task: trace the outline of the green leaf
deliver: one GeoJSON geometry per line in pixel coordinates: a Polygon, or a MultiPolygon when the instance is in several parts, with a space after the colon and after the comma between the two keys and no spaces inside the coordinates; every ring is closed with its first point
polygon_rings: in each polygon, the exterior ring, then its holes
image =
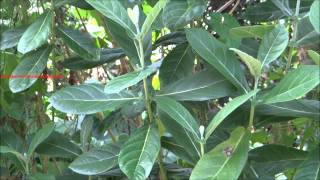
{"type": "Polygon", "coordinates": [[[83,151],[86,151],[87,149],[87,145],[90,144],[92,130],[93,128],[94,119],[90,116],[86,116],[84,120],[82,121],[81,125],[80,136],[80,140],[82,147],[83,151]]]}
{"type": "Polygon", "coordinates": [[[81,154],[81,150],[78,146],[70,141],[67,137],[59,133],[55,132],[54,132],[38,146],[35,151],[39,154],[49,155],[49,156],[53,157],[70,158],[74,158],[80,155],[81,154]]]}
{"type": "Polygon", "coordinates": [[[37,48],[46,43],[49,38],[49,37],[51,30],[52,23],[53,17],[53,13],[52,11],[48,11],[39,17],[33,24],[29,26],[20,39],[18,45],[18,51],[24,54],[33,50],[37,48]]]}
{"type": "Polygon", "coordinates": [[[19,41],[26,29],[25,27],[21,27],[19,28],[11,29],[7,30],[2,33],[1,33],[0,50],[3,50],[17,46],[19,41]]]}
{"type": "Polygon", "coordinates": [[[304,179],[309,180],[316,180],[320,178],[320,164],[319,157],[320,159],[319,152],[319,146],[316,147],[318,148],[313,149],[308,155],[306,159],[298,168],[295,175],[294,176],[293,180],[300,180],[304,179]]]}
{"type": "Polygon", "coordinates": [[[309,57],[318,65],[320,65],[320,55],[316,52],[312,50],[307,50],[309,57]]]}
{"type": "Polygon", "coordinates": [[[249,160],[251,167],[257,174],[260,178],[273,176],[287,169],[291,168],[295,168],[299,166],[306,158],[307,152],[303,151],[293,148],[280,145],[270,144],[271,145],[266,145],[254,149],[249,152],[249,160]]]}
{"type": "Polygon", "coordinates": [[[250,91],[250,92],[241,96],[235,98],[222,108],[214,117],[209,124],[206,130],[205,137],[206,141],[214,131],[223,120],[237,108],[247,101],[253,96],[256,95],[259,90],[253,90],[255,91],[250,91]]]}
{"type": "Polygon", "coordinates": [[[126,10],[120,2],[121,1],[107,0],[102,0],[104,1],[98,0],[86,0],[87,4],[88,3],[108,18],[115,22],[121,26],[126,29],[130,36],[134,37],[137,34],[135,26],[130,19],[126,10]]]}
{"type": "Polygon", "coordinates": [[[28,88],[34,84],[39,77],[38,76],[42,73],[45,68],[46,67],[48,58],[52,48],[50,47],[44,47],[42,48],[24,55],[22,58],[22,60],[11,74],[13,77],[9,81],[9,86],[10,90],[14,93],[20,92],[28,88]]]}
{"type": "Polygon", "coordinates": [[[88,175],[94,175],[103,173],[109,170],[115,166],[117,165],[119,152],[120,152],[120,146],[116,144],[107,144],[102,147],[96,148],[94,148],[87,152],[81,155],[70,164],[69,167],[71,170],[79,174],[88,175]]]}
{"type": "Polygon", "coordinates": [[[165,127],[166,131],[167,132],[171,134],[176,144],[170,145],[167,142],[164,146],[164,147],[176,154],[176,155],[194,165],[195,165],[201,156],[201,151],[200,144],[196,138],[188,131],[184,128],[167,114],[159,109],[158,112],[160,119],[162,123],[165,127]],[[180,152],[179,149],[181,149],[182,147],[184,152],[180,152]],[[171,147],[174,148],[174,147],[178,147],[178,149],[171,149],[171,147]]]}
{"type": "Polygon", "coordinates": [[[157,39],[153,46],[154,46],[154,50],[155,49],[160,46],[165,46],[173,44],[182,44],[187,42],[186,36],[184,31],[175,31],[177,32],[173,32],[160,37],[161,38],[157,39]]]}
{"type": "Polygon", "coordinates": [[[170,82],[174,82],[184,77],[191,75],[194,64],[195,56],[190,46],[186,43],[177,46],[165,57],[161,65],[160,70],[160,80],[161,84],[165,84],[166,85],[170,83],[170,82]]]}
{"type": "Polygon", "coordinates": [[[27,162],[26,161],[26,160],[22,154],[18,152],[14,149],[10,147],[6,146],[0,146],[0,154],[4,154],[8,153],[12,154],[20,161],[24,168],[27,168],[25,167],[27,162]]]}
{"type": "Polygon", "coordinates": [[[45,173],[47,174],[37,173],[33,173],[35,174],[28,175],[26,179],[29,180],[45,180],[43,179],[48,180],[56,180],[55,176],[51,174],[45,173]]]}
{"type": "Polygon", "coordinates": [[[230,34],[235,37],[242,38],[252,38],[250,37],[259,38],[263,38],[265,34],[269,32],[273,29],[274,29],[274,25],[254,25],[252,26],[245,26],[235,27],[231,29],[230,30],[230,34]]]}
{"type": "Polygon", "coordinates": [[[296,100],[284,102],[269,104],[260,104],[256,106],[256,111],[258,114],[265,115],[271,115],[285,117],[305,117],[310,118],[315,120],[319,120],[320,118],[320,102],[315,100],[306,100],[302,99],[304,100],[296,100]]]}
{"type": "Polygon", "coordinates": [[[301,19],[298,20],[297,29],[297,36],[296,41],[294,45],[298,46],[299,47],[308,47],[313,46],[317,47],[320,42],[320,38],[318,38],[320,35],[320,33],[316,31],[312,24],[311,24],[310,20],[308,16],[306,16],[301,19]]]}
{"type": "Polygon", "coordinates": [[[241,68],[240,62],[236,60],[234,54],[229,51],[224,45],[217,40],[208,32],[202,29],[196,29],[194,28],[186,30],[186,32],[188,41],[196,52],[210,64],[215,67],[218,71],[238,88],[246,92],[246,86],[247,82],[246,82],[243,70],[241,68]]]}
{"type": "Polygon", "coordinates": [[[166,27],[170,28],[171,29],[178,29],[184,26],[193,20],[197,18],[201,17],[205,10],[207,5],[207,2],[203,0],[195,0],[197,1],[191,0],[187,1],[175,0],[171,0],[165,7],[163,11],[163,21],[166,27]]]}
{"type": "Polygon", "coordinates": [[[84,59],[80,57],[74,57],[67,59],[65,59],[62,63],[61,61],[61,66],[73,70],[79,70],[90,69],[95,67],[100,66],[104,64],[109,63],[122,58],[126,56],[121,48],[114,48],[112,49],[101,49],[100,54],[100,60],[98,61],[94,61],[86,59],[84,59]]]}
{"type": "Polygon", "coordinates": [[[247,130],[242,127],[237,127],[231,134],[230,138],[222,143],[218,145],[212,150],[205,154],[203,156],[198,162],[193,170],[191,175],[190,180],[207,179],[238,179],[241,172],[247,161],[249,144],[250,134],[247,130]]]}
{"type": "Polygon", "coordinates": [[[156,4],[148,15],[142,26],[141,31],[138,36],[143,39],[147,33],[148,33],[151,28],[154,21],[155,21],[159,14],[166,5],[168,1],[169,0],[161,0],[156,3],[158,4],[156,4]]]}
{"type": "Polygon", "coordinates": [[[259,48],[257,59],[261,61],[262,65],[262,67],[264,67],[274,61],[283,53],[286,48],[288,44],[289,38],[288,32],[287,31],[283,25],[276,26],[273,30],[266,34],[265,35],[262,40],[261,44],[259,48]]]}
{"type": "Polygon", "coordinates": [[[130,140],[126,141],[121,150],[119,156],[119,160],[118,158],[120,168],[127,176],[129,179],[136,180],[145,180],[149,175],[160,150],[160,139],[157,128],[151,125],[147,125],[136,130],[129,139],[130,140]]]}
{"type": "Polygon", "coordinates": [[[315,0],[311,6],[309,16],[310,21],[314,28],[319,34],[320,31],[320,12],[319,8],[320,6],[320,2],[319,0],[315,0]]]}
{"type": "Polygon", "coordinates": [[[160,92],[157,95],[157,97],[166,97],[174,99],[180,101],[203,101],[212,99],[216,99],[232,95],[235,91],[236,88],[226,79],[214,70],[206,70],[190,76],[189,77],[183,78],[162,88],[160,92]]]}
{"type": "Polygon", "coordinates": [[[60,111],[67,113],[74,114],[90,114],[107,110],[114,110],[127,103],[140,99],[140,98],[132,94],[127,92],[123,92],[115,94],[108,94],[104,93],[104,86],[99,84],[82,84],[84,85],[66,87],[56,92],[50,97],[49,101],[53,107],[60,111]]]}
{"type": "Polygon", "coordinates": [[[138,71],[131,72],[121,76],[119,76],[113,79],[109,82],[107,84],[105,87],[104,92],[108,94],[118,93],[123,90],[131,86],[135,85],[141,81],[149,76],[156,71],[156,69],[150,66],[145,69],[138,71]]]}
{"type": "Polygon", "coordinates": [[[194,137],[198,138],[199,141],[201,139],[199,133],[199,126],[194,118],[186,108],[178,102],[170,98],[166,97],[156,97],[155,100],[157,104],[158,108],[166,113],[173,119],[178,123],[184,128],[193,134],[194,137]]]}
{"type": "Polygon", "coordinates": [[[235,27],[239,27],[240,25],[235,17],[228,14],[215,13],[211,13],[210,17],[212,18],[208,21],[208,23],[209,27],[215,31],[219,36],[219,38],[218,39],[225,43],[230,47],[238,48],[241,42],[241,39],[237,37],[232,36],[230,32],[230,29],[235,27]]]}
{"type": "Polygon", "coordinates": [[[299,98],[303,96],[314,88],[320,83],[319,74],[319,67],[315,65],[306,65],[298,68],[290,72],[281,80],[279,84],[278,84],[270,91],[263,96],[263,103],[269,104],[273,103],[282,102],[293,100],[299,98]]]}
{"type": "Polygon", "coordinates": [[[100,51],[97,47],[96,49],[94,42],[91,37],[87,34],[82,33],[78,30],[74,30],[68,27],[58,27],[57,29],[57,33],[72,50],[80,56],[86,59],[92,59],[96,60],[100,59],[100,51]]]}
{"type": "Polygon", "coordinates": [[[53,132],[54,128],[54,123],[49,123],[45,125],[38,131],[36,133],[33,137],[28,149],[27,154],[28,159],[30,158],[32,154],[38,146],[41,143],[48,138],[51,133],[53,132]]]}
{"type": "Polygon", "coordinates": [[[230,48],[230,50],[234,51],[246,65],[248,68],[251,74],[255,77],[259,77],[261,73],[262,65],[260,61],[248,54],[239,50],[234,48],[230,48]]]}

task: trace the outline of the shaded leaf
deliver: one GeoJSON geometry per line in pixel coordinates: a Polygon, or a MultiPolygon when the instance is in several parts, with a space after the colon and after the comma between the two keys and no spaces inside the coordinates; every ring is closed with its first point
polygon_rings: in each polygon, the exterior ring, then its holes
{"type": "Polygon", "coordinates": [[[14,93],[20,92],[28,88],[33,85],[42,73],[45,68],[46,67],[48,58],[52,48],[50,47],[44,47],[35,51],[31,52],[27,54],[22,57],[22,60],[14,70],[10,76],[14,76],[9,80],[9,86],[10,90],[14,93]]]}
{"type": "Polygon", "coordinates": [[[172,98],[179,101],[202,101],[224,97],[231,95],[235,92],[235,87],[226,79],[220,75],[220,74],[213,70],[206,70],[179,80],[164,87],[157,95],[157,97],[167,97],[172,98]]]}
{"type": "Polygon", "coordinates": [[[235,53],[239,55],[240,59],[245,63],[248,68],[250,72],[254,77],[258,77],[261,73],[262,65],[260,61],[248,54],[237,49],[233,48],[229,49],[235,52],[235,53]]]}
{"type": "Polygon", "coordinates": [[[293,179],[294,180],[299,180],[303,179],[308,180],[315,180],[319,179],[320,175],[320,164],[319,157],[320,159],[319,152],[319,146],[316,147],[318,148],[313,149],[308,155],[305,161],[298,167],[293,179]]]}
{"type": "Polygon", "coordinates": [[[320,34],[320,33],[316,31],[310,21],[309,17],[307,16],[299,20],[297,26],[297,36],[295,44],[300,47],[313,46],[318,47],[319,41],[320,43],[320,38],[318,38],[320,34]]]}
{"type": "Polygon", "coordinates": [[[208,32],[202,29],[197,29],[193,28],[186,31],[188,41],[194,50],[205,60],[210,64],[215,67],[218,71],[238,88],[246,92],[246,85],[247,83],[245,79],[243,71],[239,62],[235,59],[236,57],[221,43],[217,40],[208,32]]]}
{"type": "Polygon", "coordinates": [[[263,38],[265,34],[271,31],[275,27],[272,25],[255,25],[251,26],[243,26],[235,27],[231,29],[230,30],[230,34],[235,37],[242,38],[247,38],[251,37],[258,38],[263,38]]]}
{"type": "Polygon", "coordinates": [[[194,137],[198,138],[199,141],[200,139],[199,130],[199,126],[194,118],[186,108],[178,102],[170,98],[166,97],[156,97],[155,100],[157,104],[158,108],[166,113],[173,119],[178,123],[184,128],[193,134],[194,137]]]}
{"type": "Polygon", "coordinates": [[[33,24],[31,24],[23,34],[19,41],[17,49],[19,49],[17,50],[23,54],[24,54],[33,50],[37,48],[46,43],[49,37],[51,30],[52,23],[53,17],[53,13],[52,11],[48,11],[40,16],[33,24]]]}
{"type": "Polygon", "coordinates": [[[203,179],[237,179],[246,163],[248,155],[248,151],[249,145],[250,134],[247,130],[242,127],[239,127],[233,131],[229,139],[218,145],[212,150],[205,154],[203,156],[198,162],[193,170],[191,175],[190,180],[203,179]]]}
{"type": "Polygon", "coordinates": [[[88,34],[85,34],[77,30],[74,30],[68,27],[58,27],[57,29],[57,33],[72,50],[80,56],[86,59],[92,59],[96,60],[100,59],[100,51],[97,47],[96,49],[94,42],[88,34]]]}
{"type": "Polygon", "coordinates": [[[104,86],[99,84],[82,84],[84,85],[66,87],[56,92],[51,96],[49,100],[53,107],[60,111],[67,113],[76,114],[90,114],[107,110],[112,110],[116,109],[125,104],[139,99],[139,97],[137,97],[132,94],[127,92],[123,92],[115,94],[108,94],[104,93],[104,86]]]}
{"type": "Polygon", "coordinates": [[[269,104],[273,103],[282,102],[293,100],[299,98],[303,96],[314,88],[320,83],[319,74],[319,67],[315,65],[306,65],[298,68],[290,72],[281,80],[279,84],[278,84],[270,91],[266,93],[263,97],[263,103],[269,104]]]}
{"type": "Polygon", "coordinates": [[[316,63],[314,64],[320,65],[320,55],[316,52],[312,50],[307,50],[309,57],[316,63]]]}
{"type": "Polygon", "coordinates": [[[187,42],[187,41],[186,37],[185,32],[181,31],[175,31],[160,37],[159,40],[158,38],[154,44],[154,49],[156,49],[156,47],[163,46],[165,46],[173,44],[181,44],[187,42]]]}
{"type": "Polygon", "coordinates": [[[319,0],[315,0],[312,4],[310,10],[309,17],[310,21],[314,28],[319,34],[320,31],[320,12],[319,8],[320,6],[320,2],[319,0]]]}
{"type": "Polygon", "coordinates": [[[82,147],[83,151],[86,151],[87,144],[91,143],[90,142],[91,136],[94,120],[91,116],[86,116],[84,120],[82,121],[81,125],[80,136],[80,140],[82,147]]]}
{"type": "Polygon", "coordinates": [[[209,124],[206,130],[205,137],[205,139],[208,139],[210,136],[222,121],[237,108],[247,101],[259,91],[260,90],[253,90],[255,91],[251,91],[247,94],[242,95],[235,98],[222,108],[214,117],[209,124]]]}
{"type": "Polygon", "coordinates": [[[121,150],[119,156],[119,160],[118,158],[120,168],[128,177],[130,179],[138,180],[142,180],[146,179],[149,175],[160,150],[160,140],[159,136],[158,131],[154,126],[150,125],[145,126],[140,128],[135,131],[129,139],[130,140],[126,141],[121,150]]]}
{"type": "Polygon", "coordinates": [[[7,30],[2,33],[1,32],[0,50],[3,50],[17,46],[19,41],[26,29],[25,27],[18,27],[20,28],[11,29],[7,30]]]}

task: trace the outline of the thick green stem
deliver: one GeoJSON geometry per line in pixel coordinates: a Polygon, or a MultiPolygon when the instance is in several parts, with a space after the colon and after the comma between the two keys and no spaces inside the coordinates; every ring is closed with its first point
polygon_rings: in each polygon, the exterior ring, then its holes
{"type": "Polygon", "coordinates": [[[201,150],[200,154],[201,152],[201,158],[204,154],[204,150],[205,142],[200,142],[200,152],[201,150]]]}
{"type": "Polygon", "coordinates": [[[163,164],[163,158],[162,153],[163,153],[161,149],[158,156],[159,172],[159,176],[160,180],[165,180],[169,179],[167,177],[167,173],[165,168],[163,164]]]}
{"type": "MultiPolygon", "coordinates": [[[[256,96],[255,94],[252,98],[250,110],[249,124],[248,128],[253,128],[254,117],[255,109],[256,100],[256,96]]],[[[254,90],[257,90],[258,86],[259,79],[257,76],[255,79],[254,86],[254,90]]]]}
{"type": "MultiPolygon", "coordinates": [[[[151,101],[148,86],[147,82],[147,78],[144,78],[143,81],[144,90],[145,98],[146,107],[150,124],[153,120],[153,115],[151,105],[151,101]]],[[[143,41],[142,39],[138,39],[138,47],[139,45],[138,51],[139,49],[138,53],[140,61],[140,64],[143,69],[145,68],[144,52],[143,45],[143,41]]]]}

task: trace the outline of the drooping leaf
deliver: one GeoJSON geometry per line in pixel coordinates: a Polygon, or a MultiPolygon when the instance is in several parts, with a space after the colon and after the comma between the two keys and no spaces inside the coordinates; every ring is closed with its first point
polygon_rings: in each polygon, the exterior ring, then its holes
{"type": "Polygon", "coordinates": [[[11,74],[13,76],[9,81],[9,86],[10,90],[14,93],[20,92],[28,88],[34,84],[41,74],[45,68],[46,67],[48,58],[52,48],[50,47],[44,47],[42,48],[24,55],[22,58],[22,60],[11,74]]]}
{"type": "Polygon", "coordinates": [[[142,180],[146,179],[149,175],[160,150],[160,139],[157,128],[151,125],[147,125],[140,128],[135,131],[129,139],[130,140],[126,141],[121,150],[119,156],[119,160],[118,158],[120,168],[127,176],[129,179],[138,180],[142,180]]]}
{"type": "Polygon", "coordinates": [[[294,180],[298,180],[305,179],[315,180],[319,179],[320,175],[320,164],[319,157],[320,159],[319,152],[319,145],[318,147],[312,150],[308,155],[305,161],[301,163],[302,164],[298,167],[293,179],[294,180]]]}
{"type": "Polygon", "coordinates": [[[20,39],[17,47],[18,51],[24,54],[33,50],[37,48],[46,43],[49,37],[51,30],[52,23],[53,17],[53,13],[52,11],[48,11],[39,17],[33,24],[29,26],[20,39]]]}
{"type": "Polygon", "coordinates": [[[70,158],[74,158],[80,155],[81,153],[81,149],[75,144],[71,142],[70,141],[68,138],[63,135],[56,132],[53,132],[50,136],[41,143],[39,145],[36,149],[35,151],[40,154],[48,155],[51,157],[70,158]]]}
{"type": "Polygon", "coordinates": [[[282,172],[287,169],[290,168],[295,168],[299,166],[306,158],[307,152],[303,151],[293,148],[280,145],[271,144],[269,145],[265,145],[261,147],[257,148],[254,149],[249,152],[249,161],[251,166],[258,175],[260,178],[273,176],[276,174],[282,172]]]}
{"type": "Polygon", "coordinates": [[[218,32],[219,38],[217,38],[228,45],[228,47],[238,48],[241,42],[241,39],[232,35],[230,32],[230,29],[237,27],[241,26],[240,25],[236,19],[236,18],[228,14],[215,13],[211,13],[210,17],[212,18],[208,21],[208,24],[211,29],[213,29],[217,34],[218,32]]]}
{"type": "Polygon", "coordinates": [[[152,10],[148,15],[142,26],[139,36],[141,37],[139,38],[144,38],[147,33],[148,33],[151,28],[154,21],[155,21],[159,14],[166,5],[168,1],[169,0],[159,0],[155,6],[154,6],[152,10]]]}
{"type": "Polygon", "coordinates": [[[235,58],[234,54],[229,51],[224,45],[217,40],[208,32],[202,29],[195,29],[193,28],[186,31],[188,41],[194,50],[205,60],[210,64],[215,67],[218,71],[238,88],[241,90],[246,91],[246,85],[247,83],[245,79],[243,71],[240,64],[235,58]]]}
{"type": "Polygon", "coordinates": [[[51,133],[52,133],[54,129],[54,125],[53,123],[49,123],[45,125],[38,131],[36,133],[33,137],[28,149],[27,153],[27,157],[30,158],[30,157],[35,150],[38,146],[41,143],[48,138],[51,133]]]}
{"type": "Polygon", "coordinates": [[[252,37],[257,38],[263,38],[265,34],[271,31],[275,27],[272,25],[255,25],[251,26],[243,26],[235,27],[231,29],[230,30],[230,34],[235,37],[244,38],[248,38],[252,37]]]}
{"type": "Polygon", "coordinates": [[[160,68],[160,79],[162,84],[169,84],[170,82],[174,82],[184,77],[191,75],[194,64],[195,55],[193,53],[191,48],[192,47],[185,43],[179,45],[170,52],[164,59],[162,64],[160,68]]]}
{"type": "Polygon", "coordinates": [[[73,57],[65,60],[60,64],[64,67],[73,70],[80,70],[89,69],[102,65],[106,63],[112,62],[118,59],[125,57],[125,55],[122,49],[120,48],[115,48],[111,49],[101,49],[100,54],[100,60],[98,61],[87,60],[80,57],[73,57]]]}
{"type": "Polygon", "coordinates": [[[0,50],[3,50],[17,46],[19,41],[26,29],[25,27],[18,27],[20,28],[11,29],[7,30],[2,33],[1,33],[0,50]]]}
{"type": "Polygon", "coordinates": [[[137,34],[136,32],[136,28],[135,26],[130,19],[126,10],[123,6],[120,1],[108,0],[102,0],[104,1],[98,0],[86,0],[87,4],[88,3],[108,18],[115,22],[124,28],[125,28],[128,33],[133,37],[137,34]]]}
{"type": "Polygon", "coordinates": [[[115,94],[108,94],[104,93],[104,86],[99,84],[82,84],[84,85],[66,87],[56,92],[51,96],[49,100],[53,107],[60,111],[67,113],[76,114],[90,114],[107,110],[112,110],[116,109],[122,105],[139,99],[140,98],[132,94],[127,92],[123,92],[115,94]]]}
{"type": "Polygon", "coordinates": [[[287,31],[283,25],[276,26],[273,30],[266,34],[264,36],[262,40],[261,44],[259,48],[257,59],[261,61],[262,65],[262,67],[264,67],[277,59],[283,52],[286,48],[288,44],[289,38],[288,32],[287,31]]]}
{"type": "Polygon", "coordinates": [[[117,144],[108,144],[98,148],[94,148],[87,152],[81,155],[70,164],[69,167],[72,170],[77,173],[85,175],[95,175],[103,173],[109,170],[115,166],[117,165],[119,152],[120,152],[120,146],[117,144]]]}
{"type": "Polygon", "coordinates": [[[81,126],[80,136],[80,140],[82,147],[83,150],[86,151],[87,144],[91,143],[90,142],[91,135],[93,127],[94,119],[90,116],[86,116],[84,120],[82,121],[81,126]]]}
{"type": "Polygon", "coordinates": [[[153,46],[154,46],[154,50],[155,49],[160,46],[165,46],[173,44],[182,44],[186,42],[188,42],[187,41],[186,37],[185,32],[181,31],[175,31],[177,32],[173,32],[160,37],[161,38],[157,39],[153,46]]]}
{"type": "Polygon", "coordinates": [[[314,28],[319,34],[320,32],[320,12],[319,8],[320,6],[320,2],[319,0],[315,0],[311,6],[309,16],[310,21],[314,28]]]}
{"type": "Polygon", "coordinates": [[[72,50],[80,56],[86,59],[91,59],[96,60],[100,59],[100,51],[97,47],[96,49],[94,42],[88,34],[81,33],[80,31],[74,30],[68,27],[58,27],[57,29],[57,33],[72,50]]]}
{"type": "Polygon", "coordinates": [[[199,126],[194,118],[186,108],[178,102],[174,100],[167,97],[156,97],[155,100],[157,104],[158,108],[166,113],[173,119],[183,127],[192,133],[194,137],[198,138],[200,140],[199,130],[199,126]]]}
{"type": "Polygon", "coordinates": [[[229,96],[234,93],[236,88],[217,72],[214,70],[206,70],[185,78],[183,78],[162,88],[160,92],[157,95],[157,97],[167,97],[172,98],[179,101],[202,101],[224,97],[229,96]]]}
{"type": "Polygon", "coordinates": [[[237,108],[247,101],[259,91],[260,90],[253,90],[248,93],[241,96],[235,98],[221,109],[214,117],[209,124],[206,130],[205,137],[205,139],[208,139],[210,136],[222,121],[237,108]]]}
{"type": "Polygon", "coordinates": [[[249,145],[250,134],[247,130],[242,127],[239,127],[233,131],[229,139],[218,145],[212,150],[205,154],[203,156],[198,162],[193,170],[191,175],[190,180],[203,179],[237,179],[246,163],[248,155],[248,151],[249,145]]]}
{"type": "Polygon", "coordinates": [[[180,1],[182,0],[171,0],[165,7],[163,11],[163,21],[166,27],[170,28],[171,29],[177,29],[182,27],[189,23],[191,21],[195,19],[200,17],[204,12],[206,8],[206,1],[202,0],[180,1]]]}
{"type": "Polygon", "coordinates": [[[156,69],[151,66],[150,66],[145,69],[138,71],[131,72],[121,76],[119,76],[113,79],[109,82],[107,84],[105,87],[104,92],[108,94],[118,93],[123,90],[138,83],[152,74],[156,69]]]}
{"type": "Polygon", "coordinates": [[[319,67],[315,65],[306,65],[298,68],[290,72],[281,80],[279,84],[278,84],[270,91],[266,93],[263,97],[263,103],[269,104],[273,103],[282,102],[293,100],[299,98],[303,96],[317,86],[320,82],[319,76],[320,70],[319,72],[319,67]]]}
{"type": "Polygon", "coordinates": [[[195,165],[200,158],[201,156],[200,144],[196,138],[188,131],[182,126],[173,119],[166,113],[160,110],[158,112],[161,121],[165,127],[166,131],[172,135],[173,139],[176,144],[173,144],[169,145],[168,143],[164,143],[163,147],[164,147],[171,151],[181,158],[189,162],[190,163],[195,165]],[[183,151],[184,152],[179,152],[179,151],[182,147],[183,151]],[[175,147],[180,147],[177,149],[171,149],[175,147]]]}
{"type": "Polygon", "coordinates": [[[309,56],[315,63],[315,64],[320,65],[320,54],[319,54],[316,52],[312,50],[309,50],[307,51],[309,56]]]}
{"type": "Polygon", "coordinates": [[[245,63],[248,68],[250,72],[254,77],[258,77],[261,73],[262,65],[260,61],[248,54],[237,49],[233,48],[229,49],[235,52],[235,53],[239,55],[240,59],[245,63]]]}
{"type": "Polygon", "coordinates": [[[320,32],[317,32],[311,23],[309,17],[307,16],[304,17],[298,20],[297,29],[297,35],[296,42],[293,43],[299,47],[305,47],[314,46],[317,48],[320,41],[320,38],[318,38],[320,34],[320,32]]]}
{"type": "Polygon", "coordinates": [[[258,114],[265,115],[271,115],[285,117],[304,117],[311,118],[315,120],[319,120],[320,116],[320,102],[315,100],[295,100],[291,101],[277,103],[269,104],[260,104],[256,106],[256,111],[258,114]]]}

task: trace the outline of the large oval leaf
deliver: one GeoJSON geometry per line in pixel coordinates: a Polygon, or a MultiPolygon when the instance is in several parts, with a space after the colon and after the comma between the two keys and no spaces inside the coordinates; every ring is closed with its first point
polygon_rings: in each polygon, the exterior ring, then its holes
{"type": "Polygon", "coordinates": [[[260,60],[262,64],[262,68],[274,61],[281,55],[288,45],[289,37],[288,33],[284,25],[280,25],[276,27],[271,31],[264,36],[258,51],[258,60],[260,60]]]}
{"type": "Polygon", "coordinates": [[[14,93],[20,92],[28,88],[33,84],[34,84],[39,77],[38,76],[42,73],[45,68],[46,67],[48,58],[51,51],[51,47],[44,47],[35,51],[31,52],[27,54],[22,57],[22,62],[18,64],[18,65],[12,73],[11,76],[13,76],[9,81],[9,86],[10,90],[14,93]]]}
{"type": "Polygon", "coordinates": [[[103,173],[109,170],[113,167],[117,165],[119,152],[120,152],[120,146],[116,144],[107,144],[102,147],[98,148],[94,148],[87,152],[81,155],[70,164],[69,168],[73,170],[74,172],[85,175],[95,175],[103,173]]]}
{"type": "Polygon", "coordinates": [[[214,117],[209,124],[206,130],[205,137],[205,139],[208,139],[213,132],[223,120],[237,108],[247,101],[259,91],[260,90],[256,90],[249,92],[249,93],[235,98],[221,109],[214,117]]]}
{"type": "Polygon", "coordinates": [[[207,70],[198,73],[194,75],[181,79],[175,82],[164,87],[157,95],[157,97],[167,97],[172,98],[179,101],[202,101],[224,97],[228,96],[234,93],[236,88],[226,79],[217,72],[213,70],[207,70]]]}
{"type": "Polygon", "coordinates": [[[160,76],[161,84],[168,84],[175,81],[187,76],[191,75],[194,63],[195,56],[192,51],[191,46],[190,46],[186,43],[179,45],[172,50],[164,59],[161,65],[160,70],[160,76]]]}
{"type": "Polygon", "coordinates": [[[136,36],[136,28],[135,26],[130,19],[126,10],[123,6],[120,1],[110,0],[86,0],[87,4],[88,3],[108,18],[125,28],[128,33],[134,37],[135,34],[136,36]]]}
{"type": "Polygon", "coordinates": [[[167,97],[156,97],[155,100],[157,104],[158,108],[166,113],[173,119],[183,127],[194,135],[194,137],[198,138],[199,141],[200,139],[199,130],[199,126],[194,118],[186,108],[178,102],[174,100],[167,97]]]}
{"type": "Polygon", "coordinates": [[[54,128],[54,123],[49,123],[45,125],[38,131],[36,133],[33,137],[28,149],[27,153],[27,157],[30,158],[30,157],[34,151],[38,146],[41,143],[46,139],[47,139],[52,132],[53,132],[54,128]]]}
{"type": "Polygon", "coordinates": [[[188,41],[196,52],[210,64],[215,67],[218,71],[238,88],[241,90],[246,91],[246,85],[247,83],[245,79],[243,70],[242,70],[240,62],[237,61],[235,56],[221,43],[217,40],[208,32],[202,29],[188,29],[186,32],[188,41]]]}
{"type": "Polygon", "coordinates": [[[320,163],[319,159],[320,159],[319,151],[320,153],[319,146],[318,146],[310,152],[307,157],[305,161],[298,167],[295,175],[294,176],[293,180],[303,180],[301,179],[310,180],[318,180],[320,177],[320,163]]]}
{"type": "Polygon", "coordinates": [[[249,144],[250,134],[247,130],[242,127],[238,127],[238,128],[234,130],[231,134],[229,139],[218,145],[214,149],[203,155],[203,157],[199,160],[197,164],[193,170],[191,175],[190,180],[211,179],[220,179],[222,180],[227,179],[234,180],[238,178],[242,170],[246,163],[248,155],[249,144]]]}
{"type": "Polygon", "coordinates": [[[319,34],[320,31],[320,12],[319,8],[320,6],[320,2],[319,0],[315,0],[311,6],[309,16],[310,21],[314,28],[319,34]]]}
{"type": "Polygon", "coordinates": [[[77,114],[90,114],[107,110],[113,110],[117,108],[126,103],[128,103],[133,101],[139,99],[139,98],[130,93],[123,92],[116,94],[108,94],[104,93],[104,86],[99,84],[82,84],[84,85],[66,87],[58,91],[51,96],[49,100],[53,107],[61,111],[66,113],[77,114]]]}
{"type": "Polygon", "coordinates": [[[18,51],[24,54],[33,50],[39,47],[45,43],[46,43],[49,37],[51,30],[53,17],[53,13],[52,11],[48,11],[42,15],[31,25],[28,28],[23,34],[19,41],[18,46],[18,51]]]}
{"type": "Polygon", "coordinates": [[[154,126],[150,125],[145,126],[140,128],[136,130],[129,139],[123,146],[120,152],[119,157],[119,165],[121,170],[127,175],[129,179],[136,180],[146,180],[149,175],[160,150],[160,138],[157,130],[154,126]]]}
{"type": "Polygon", "coordinates": [[[80,33],[82,32],[66,27],[58,27],[57,29],[57,33],[72,50],[80,56],[86,59],[93,59],[97,60],[100,59],[100,51],[99,49],[95,47],[95,45],[93,41],[88,34],[80,33]]]}
{"type": "Polygon", "coordinates": [[[299,98],[303,96],[317,86],[320,82],[319,75],[320,71],[318,66],[314,65],[305,65],[288,73],[280,82],[280,83],[275,86],[272,90],[264,95],[263,99],[263,103],[269,104],[273,103],[282,102],[293,100],[299,98]]]}

